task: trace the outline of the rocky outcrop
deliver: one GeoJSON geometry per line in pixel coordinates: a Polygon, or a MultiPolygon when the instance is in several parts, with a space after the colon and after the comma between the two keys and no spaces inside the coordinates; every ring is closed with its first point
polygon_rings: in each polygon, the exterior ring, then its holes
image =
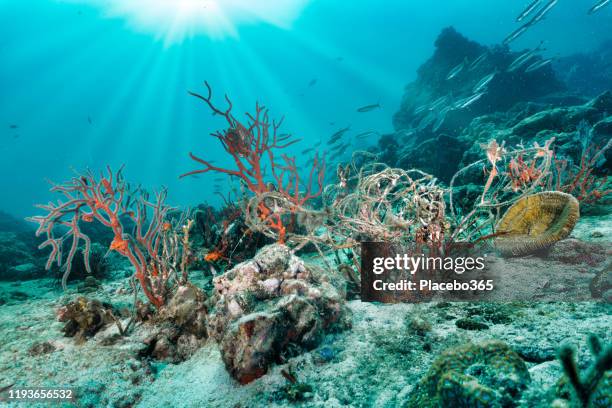
{"type": "Polygon", "coordinates": [[[42,252],[37,249],[38,244],[34,236],[34,229],[29,227],[24,221],[17,219],[6,213],[0,211],[0,280],[22,280],[36,278],[44,275],[44,256],[42,252]]]}
{"type": "Polygon", "coordinates": [[[470,343],[447,350],[437,357],[426,374],[417,384],[405,406],[411,408],[430,408],[442,406],[489,407],[511,407],[531,380],[527,367],[519,355],[503,342],[494,340],[490,340],[479,344],[470,343]]]}
{"type": "Polygon", "coordinates": [[[140,353],[141,357],[152,357],[158,360],[174,363],[184,361],[193,355],[203,344],[207,338],[207,316],[206,297],[202,290],[190,284],[186,284],[178,287],[172,298],[168,302],[153,319],[157,329],[155,333],[146,338],[144,342],[146,346],[140,353]]]}
{"type": "MultiPolygon", "coordinates": [[[[429,112],[442,112],[445,107],[449,107],[443,124],[434,131],[435,122],[415,133],[415,137],[419,140],[430,138],[439,133],[445,133],[451,136],[457,136],[466,125],[475,117],[500,111],[506,111],[519,102],[532,100],[543,96],[562,91],[565,87],[556,77],[550,65],[527,73],[525,69],[508,70],[509,66],[522,53],[509,51],[507,47],[498,46],[487,47],[470,40],[463,36],[451,27],[443,30],[435,42],[435,53],[418,70],[416,80],[406,86],[399,111],[394,115],[393,122],[396,130],[417,128],[429,112]],[[457,102],[479,92],[474,90],[482,80],[492,73],[496,73],[486,86],[487,92],[474,102],[463,109],[457,102]],[[454,68],[460,66],[466,60],[466,65],[458,74],[450,79],[449,75],[454,68]],[[441,98],[447,99],[438,106],[433,102],[440,102],[441,98]],[[475,62],[484,55],[480,63],[475,62]],[[427,107],[426,111],[419,108],[427,107]]],[[[532,62],[542,57],[535,56],[532,62]]]]}
{"type": "Polygon", "coordinates": [[[57,311],[57,315],[58,321],[66,323],[62,330],[66,337],[74,337],[77,344],[81,343],[93,336],[105,326],[114,322],[112,306],[94,299],[89,299],[84,297],[80,297],[75,300],[61,307],[57,311]]]}
{"type": "MultiPolygon", "coordinates": [[[[447,182],[459,169],[483,158],[482,145],[495,138],[499,143],[505,142],[506,146],[515,146],[522,143],[527,146],[537,141],[541,146],[548,139],[555,137],[553,148],[558,157],[565,157],[578,162],[586,144],[603,147],[612,136],[612,92],[606,92],[588,101],[577,105],[563,106],[531,102],[518,104],[506,112],[498,112],[474,118],[461,132],[458,136],[438,135],[416,144],[399,145],[391,146],[387,143],[379,147],[382,151],[381,160],[400,168],[419,168],[447,182]],[[393,152],[386,154],[387,149],[393,152]]],[[[612,149],[606,151],[606,159],[601,168],[595,170],[595,175],[601,175],[612,170],[612,149]]],[[[478,179],[463,179],[461,183],[482,182],[482,173],[478,172],[478,179]]]]}
{"type": "MultiPolygon", "coordinates": [[[[458,142],[467,148],[461,160],[460,166],[466,165],[482,158],[482,150],[480,145],[494,138],[500,142],[504,140],[509,147],[521,143],[529,144],[535,141],[541,143],[554,136],[555,140],[553,147],[558,156],[564,156],[578,161],[586,143],[591,143],[597,146],[603,146],[612,136],[612,128],[610,124],[612,108],[612,93],[608,91],[581,105],[567,106],[560,107],[533,103],[518,105],[512,110],[506,113],[480,117],[474,120],[462,133],[458,138],[458,142]],[[580,133],[588,130],[588,135],[580,133]]],[[[608,170],[612,169],[611,157],[612,151],[608,151],[605,166],[608,170]]]]}
{"type": "Polygon", "coordinates": [[[612,88],[612,77],[611,73],[612,61],[612,41],[608,40],[601,45],[597,50],[590,52],[580,53],[560,58],[552,64],[556,74],[567,86],[572,91],[582,95],[594,96],[612,88]]]}
{"type": "Polygon", "coordinates": [[[314,267],[307,265],[284,245],[276,244],[263,247],[252,260],[242,263],[214,280],[216,303],[209,322],[209,333],[219,342],[223,360],[230,374],[242,384],[248,383],[264,375],[273,363],[281,361],[287,353],[315,347],[326,332],[347,326],[348,316],[341,293],[314,267]]]}

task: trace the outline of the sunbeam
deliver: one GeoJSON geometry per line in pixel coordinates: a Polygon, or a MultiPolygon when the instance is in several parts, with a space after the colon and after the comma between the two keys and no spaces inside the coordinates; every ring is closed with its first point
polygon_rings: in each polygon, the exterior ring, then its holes
{"type": "Polygon", "coordinates": [[[264,23],[288,29],[297,18],[310,0],[269,0],[263,1],[241,0],[91,0],[61,0],[72,2],[90,4],[100,8],[107,17],[116,17],[125,18],[129,26],[138,31],[151,33],[168,45],[181,42],[187,38],[199,34],[205,34],[212,38],[219,39],[230,36],[238,37],[238,27],[243,24],[264,23]]]}

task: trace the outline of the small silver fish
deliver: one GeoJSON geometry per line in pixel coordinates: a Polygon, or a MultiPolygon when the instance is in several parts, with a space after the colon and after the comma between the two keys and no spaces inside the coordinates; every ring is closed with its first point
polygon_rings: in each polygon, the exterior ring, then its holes
{"type": "Polygon", "coordinates": [[[474,93],[477,93],[486,87],[494,78],[497,74],[497,71],[492,72],[494,73],[489,74],[481,79],[474,87],[473,90],[474,93]]]}
{"type": "Polygon", "coordinates": [[[451,107],[445,107],[439,114],[437,119],[432,128],[432,132],[436,132],[441,126],[444,122],[446,118],[447,114],[451,109],[451,107]]]}
{"type": "Polygon", "coordinates": [[[328,142],[328,144],[332,144],[336,142],[349,130],[350,130],[350,126],[348,126],[346,127],[341,129],[334,133],[330,138],[328,142]]]}
{"type": "Polygon", "coordinates": [[[449,96],[445,95],[437,99],[433,102],[429,108],[430,111],[438,109],[439,107],[447,101],[448,97],[449,96]]]}
{"type": "Polygon", "coordinates": [[[546,59],[537,61],[529,66],[525,69],[525,72],[528,73],[538,70],[545,66],[549,64],[553,61],[553,58],[548,58],[550,59],[546,59]]]}
{"type": "Polygon", "coordinates": [[[550,0],[546,5],[542,7],[534,17],[533,19],[529,21],[528,25],[533,25],[535,24],[544,18],[547,13],[558,3],[558,0],[550,0]]]}
{"type": "Polygon", "coordinates": [[[475,102],[479,100],[486,92],[480,92],[458,101],[456,105],[457,109],[462,109],[466,108],[471,105],[475,102]]]}
{"type": "Polygon", "coordinates": [[[484,52],[471,63],[469,67],[469,71],[473,71],[481,65],[484,60],[488,57],[489,53],[488,49],[487,51],[484,52]]]}
{"type": "Polygon", "coordinates": [[[452,69],[451,70],[447,76],[445,80],[449,80],[454,78],[464,69],[467,64],[467,56],[463,61],[452,69]]]}
{"type": "Polygon", "coordinates": [[[369,130],[358,134],[354,137],[360,139],[362,139],[371,136],[375,135],[379,135],[381,134],[377,131],[373,130],[369,130]]]}
{"type": "Polygon", "coordinates": [[[530,22],[521,26],[514,31],[510,34],[503,40],[503,44],[506,45],[510,44],[513,41],[523,34],[531,26],[530,22]]]}
{"type": "Polygon", "coordinates": [[[308,87],[312,87],[313,86],[317,83],[317,79],[315,78],[313,79],[308,83],[308,87]]]}
{"type": "Polygon", "coordinates": [[[595,13],[610,3],[610,0],[601,0],[595,4],[595,5],[589,9],[588,14],[591,15],[595,13]]]}
{"type": "Polygon", "coordinates": [[[421,120],[417,126],[417,131],[421,131],[423,130],[433,123],[437,116],[434,112],[431,112],[423,118],[421,120]]]}
{"type": "Polygon", "coordinates": [[[351,142],[350,141],[344,144],[337,145],[331,148],[332,153],[333,152],[337,152],[345,149],[351,146],[351,142]]]}
{"type": "Polygon", "coordinates": [[[517,57],[510,65],[507,69],[507,72],[514,72],[520,68],[528,61],[538,52],[543,50],[542,46],[543,42],[539,42],[541,43],[535,49],[527,51],[517,57]]]}
{"type": "Polygon", "coordinates": [[[380,102],[375,104],[368,105],[358,108],[357,111],[358,112],[362,113],[371,111],[375,109],[381,108],[380,102]]]}
{"type": "Polygon", "coordinates": [[[413,129],[402,129],[397,132],[403,140],[407,140],[407,139],[415,134],[415,130],[413,129]]]}
{"type": "Polygon", "coordinates": [[[418,115],[429,109],[429,106],[427,105],[422,105],[415,108],[415,110],[413,112],[414,115],[418,115]]]}
{"type": "Polygon", "coordinates": [[[517,18],[516,21],[519,22],[532,13],[542,0],[535,0],[529,4],[521,13],[517,18]]]}

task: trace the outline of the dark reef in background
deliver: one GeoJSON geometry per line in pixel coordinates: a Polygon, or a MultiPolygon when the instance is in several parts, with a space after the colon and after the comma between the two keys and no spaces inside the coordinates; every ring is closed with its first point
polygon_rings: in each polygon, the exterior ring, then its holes
{"type": "MultiPolygon", "coordinates": [[[[470,40],[458,33],[454,28],[450,27],[443,30],[435,42],[436,49],[432,57],[419,67],[416,80],[406,86],[400,109],[393,117],[393,123],[396,130],[413,128],[415,119],[414,110],[420,106],[429,104],[446,94],[456,98],[473,94],[473,85],[487,75],[497,70],[497,74],[489,84],[488,91],[482,98],[466,109],[451,111],[440,130],[454,136],[475,117],[494,112],[507,110],[518,102],[531,100],[549,94],[562,91],[566,88],[556,77],[550,65],[528,74],[521,70],[506,73],[506,69],[520,53],[511,51],[505,46],[487,47],[470,40]],[[471,62],[488,50],[488,56],[477,68],[471,70],[464,69],[454,78],[447,80],[448,73],[466,58],[471,62]]],[[[432,133],[426,129],[417,137],[421,140],[432,137],[432,133]]]]}
{"type": "Polygon", "coordinates": [[[43,251],[37,249],[39,243],[38,239],[34,236],[34,228],[24,221],[16,218],[4,212],[0,211],[0,280],[20,280],[36,278],[44,275],[44,261],[45,257],[43,251]]]}
{"type": "MultiPolygon", "coordinates": [[[[51,276],[55,276],[59,285],[63,272],[53,263],[51,272],[45,271],[45,264],[50,248],[37,249],[39,245],[44,241],[42,237],[35,237],[36,225],[17,218],[0,210],[0,280],[26,280],[51,276]]],[[[86,271],[84,261],[80,250],[76,253],[69,280],[82,280],[87,276],[93,276],[99,279],[105,277],[108,271],[108,261],[118,262],[115,256],[107,253],[112,237],[105,227],[96,222],[83,225],[82,231],[92,239],[92,249],[90,257],[91,274],[86,271]]]]}
{"type": "MultiPolygon", "coordinates": [[[[251,231],[246,222],[238,203],[226,202],[220,208],[216,208],[206,203],[200,204],[193,210],[192,215],[194,225],[190,233],[193,241],[192,245],[197,254],[216,253],[221,257],[218,261],[226,266],[232,266],[251,258],[256,254],[257,250],[268,244],[273,243],[271,239],[258,232],[251,231]]],[[[208,270],[206,258],[198,256],[191,266],[196,269],[208,270]]]]}
{"type": "Polygon", "coordinates": [[[612,39],[605,42],[595,51],[587,53],[580,53],[561,58],[555,62],[553,66],[556,74],[567,86],[569,90],[581,95],[592,96],[598,95],[607,90],[612,90],[612,39]]]}
{"type": "MultiPolygon", "coordinates": [[[[593,127],[592,142],[599,145],[612,136],[612,94],[603,91],[612,89],[609,78],[611,70],[595,73],[591,80],[579,81],[576,69],[600,71],[609,66],[612,53],[609,42],[596,53],[565,58],[556,63],[555,69],[549,64],[528,73],[524,67],[508,73],[507,68],[524,52],[511,52],[507,46],[486,47],[464,37],[452,28],[445,28],[435,42],[436,51],[418,70],[417,79],[406,86],[400,109],[392,118],[396,133],[382,136],[374,152],[380,154],[380,160],[391,166],[405,168],[418,168],[435,175],[447,184],[458,169],[483,157],[481,145],[494,138],[509,145],[538,143],[555,136],[555,149],[577,160],[583,147],[577,131],[579,124],[583,121],[593,127]],[[449,96],[443,104],[449,107],[445,118],[437,130],[434,125],[419,126],[428,112],[437,113],[442,107],[422,110],[445,96],[449,96]],[[487,87],[487,92],[474,103],[462,109],[456,107],[456,101],[474,94],[475,84],[493,72],[497,72],[487,87]],[[455,78],[447,79],[449,72],[466,58],[469,64],[485,53],[487,57],[473,69],[464,69],[455,78]]],[[[542,57],[536,54],[529,63],[541,61],[542,57]]],[[[610,160],[609,156],[607,166],[604,170],[609,172],[610,160]]]]}

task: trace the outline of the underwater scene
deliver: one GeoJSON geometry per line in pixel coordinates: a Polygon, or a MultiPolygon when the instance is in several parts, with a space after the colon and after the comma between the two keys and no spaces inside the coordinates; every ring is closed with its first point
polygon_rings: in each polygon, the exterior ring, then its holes
{"type": "Polygon", "coordinates": [[[611,0],[446,0],[442,2],[403,0],[0,0],[0,288],[0,407],[348,407],[361,408],[612,407],[612,19],[611,0]]]}

